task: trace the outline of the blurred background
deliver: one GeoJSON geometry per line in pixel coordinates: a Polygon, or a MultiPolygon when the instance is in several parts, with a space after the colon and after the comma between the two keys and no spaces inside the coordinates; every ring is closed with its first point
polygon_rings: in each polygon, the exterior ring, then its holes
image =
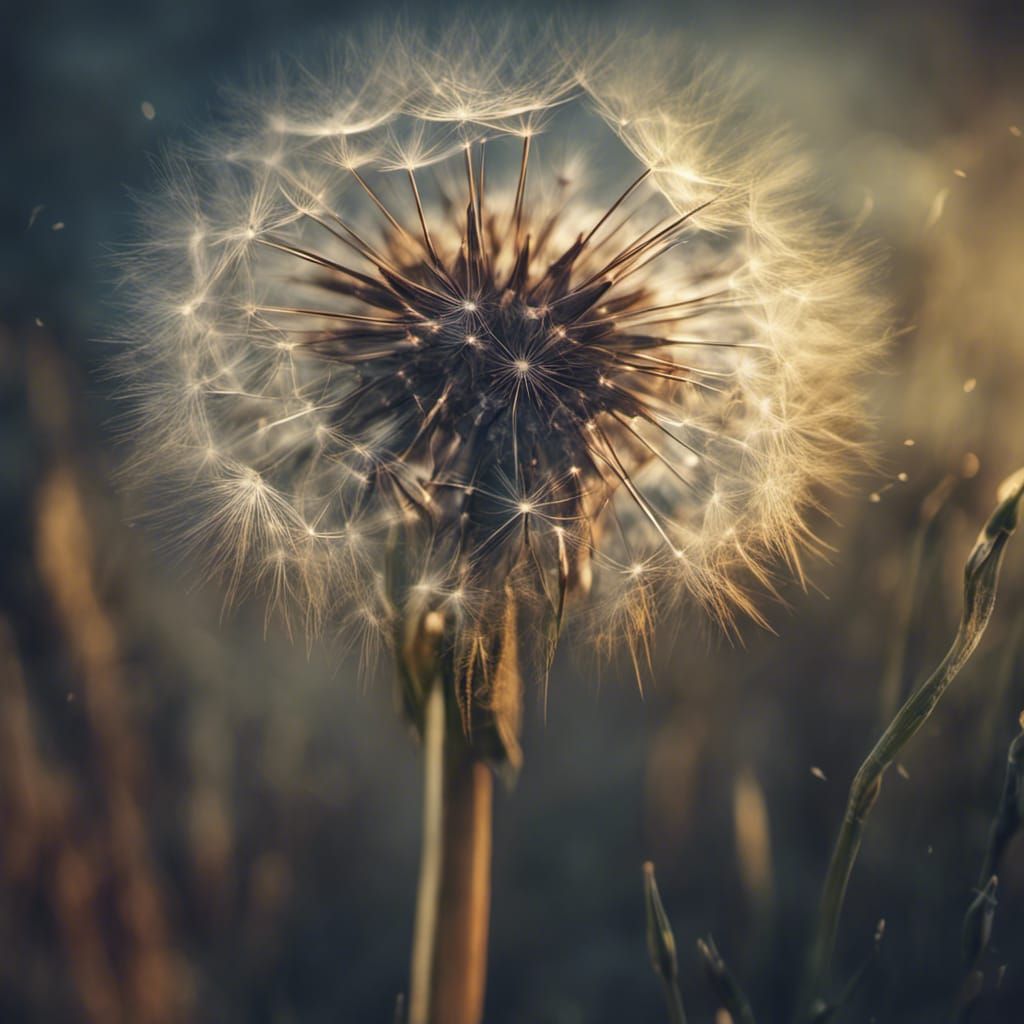
{"type": "MultiPolygon", "coordinates": [[[[361,680],[354,656],[325,643],[295,646],[253,606],[222,617],[219,593],[192,587],[188,565],[174,564],[118,487],[114,387],[105,375],[115,295],[110,251],[132,236],[130,191],[153,184],[151,155],[206,123],[222,84],[239,81],[281,49],[294,53],[391,6],[330,0],[5,3],[0,58],[6,111],[0,299],[0,1021],[101,1024],[389,1022],[406,979],[419,843],[419,752],[394,713],[390,664],[361,680]]],[[[595,1024],[665,1020],[659,987],[646,958],[640,863],[652,857],[680,948],[682,982],[692,1020],[712,1021],[716,1009],[693,948],[710,931],[749,993],[762,1023],[784,1019],[850,778],[902,694],[942,656],[958,619],[962,563],[1004,477],[1024,463],[1024,18],[1020,4],[588,3],[586,18],[681,30],[694,42],[754,72],[766,99],[804,136],[835,214],[885,251],[880,286],[894,302],[898,332],[888,360],[870,379],[880,463],[817,526],[836,552],[769,614],[775,635],[749,626],[734,646],[699,621],[661,623],[652,682],[641,697],[627,663],[596,667],[565,643],[554,670],[545,722],[538,691],[528,701],[523,776],[498,802],[488,1020],[497,1024],[595,1024]]],[[[959,940],[1024,697],[1024,540],[1011,545],[997,611],[983,646],[885,784],[855,871],[841,932],[836,977],[848,978],[869,953],[878,919],[887,921],[881,954],[842,1020],[913,1023],[946,1019],[963,975],[959,940]]],[[[984,998],[975,1021],[1019,1021],[1024,989],[1024,844],[1012,845],[1003,869],[984,998]]],[[[412,21],[437,19],[442,5],[412,2],[401,8],[412,21]]]]}

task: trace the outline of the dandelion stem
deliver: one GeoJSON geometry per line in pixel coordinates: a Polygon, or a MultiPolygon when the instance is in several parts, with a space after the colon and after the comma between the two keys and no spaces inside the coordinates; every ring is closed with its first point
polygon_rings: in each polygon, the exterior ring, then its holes
{"type": "Polygon", "coordinates": [[[409,1024],[478,1024],[482,1017],[486,970],[489,913],[493,779],[490,769],[471,752],[460,729],[452,727],[440,676],[431,688],[424,713],[424,758],[425,770],[423,839],[411,971],[409,1024]]]}
{"type": "Polygon", "coordinates": [[[903,705],[859,769],[851,786],[846,811],[824,884],[817,926],[798,1009],[801,1019],[812,1019],[827,987],[841,910],[868,816],[878,796],[885,771],[932,714],[935,706],[976,648],[983,635],[994,606],[1000,567],[1006,544],[1017,523],[1018,506],[1024,493],[1024,478],[1017,478],[990,516],[965,565],[963,612],[957,633],[946,656],[935,671],[903,705]]]}

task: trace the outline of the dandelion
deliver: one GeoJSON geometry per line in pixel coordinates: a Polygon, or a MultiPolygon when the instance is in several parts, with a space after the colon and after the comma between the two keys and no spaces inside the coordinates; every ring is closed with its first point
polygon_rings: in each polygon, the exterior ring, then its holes
{"type": "Polygon", "coordinates": [[[680,75],[677,48],[629,39],[570,53],[558,31],[467,30],[429,43],[404,37],[350,46],[322,78],[296,72],[241,103],[236,124],[194,153],[168,159],[163,194],[142,208],[149,236],[127,261],[131,296],[128,378],[138,412],[136,470],[161,482],[178,531],[226,581],[231,599],[262,588],[290,622],[351,630],[373,648],[386,639],[397,649],[407,712],[426,733],[437,691],[473,762],[517,763],[521,657],[542,680],[571,606],[582,603],[601,649],[625,648],[641,671],[656,607],[689,596],[725,623],[738,612],[757,617],[749,585],[771,588],[777,562],[802,576],[801,553],[817,544],[806,519],[819,491],[842,475],[860,414],[853,376],[875,349],[878,310],[865,294],[863,261],[819,225],[801,185],[805,168],[783,137],[763,131],[726,75],[680,75]]]}

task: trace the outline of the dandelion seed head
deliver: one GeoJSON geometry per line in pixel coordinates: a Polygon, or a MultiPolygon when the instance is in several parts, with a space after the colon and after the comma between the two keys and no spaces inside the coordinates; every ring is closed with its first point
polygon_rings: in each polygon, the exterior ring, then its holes
{"type": "Polygon", "coordinates": [[[757,613],[744,580],[770,585],[771,565],[781,560],[800,573],[800,553],[815,544],[805,517],[820,491],[842,476],[860,415],[854,378],[878,348],[879,310],[866,289],[864,260],[823,229],[803,186],[804,162],[780,133],[760,131],[747,94],[714,68],[680,77],[676,49],[648,40],[623,40],[572,53],[556,33],[527,40],[510,27],[464,30],[430,42],[398,32],[386,42],[346,44],[321,73],[284,71],[273,84],[235,98],[237,126],[165,164],[160,194],[140,206],[147,237],[124,261],[131,308],[124,379],[136,410],[136,472],[162,482],[160,507],[175,510],[177,530],[227,582],[232,599],[266,584],[273,604],[312,625],[346,624],[375,649],[413,605],[430,615],[457,615],[474,649],[492,649],[510,587],[521,613],[560,623],[565,602],[592,591],[588,616],[603,643],[622,642],[642,661],[658,592],[689,596],[723,619],[757,613]]]}

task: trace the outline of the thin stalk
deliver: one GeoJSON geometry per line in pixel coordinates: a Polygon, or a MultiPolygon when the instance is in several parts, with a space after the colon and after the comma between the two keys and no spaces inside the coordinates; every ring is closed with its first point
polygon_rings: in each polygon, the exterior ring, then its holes
{"type": "Polygon", "coordinates": [[[1004,855],[1009,844],[1024,823],[1024,738],[1024,713],[1020,718],[1021,731],[1009,746],[1003,787],[997,811],[991,823],[988,842],[978,881],[978,890],[983,891],[991,878],[999,873],[1004,855]]]}
{"type": "Polygon", "coordinates": [[[424,766],[423,816],[420,870],[416,906],[412,954],[408,1024],[428,1024],[431,998],[431,983],[435,954],[443,855],[443,797],[445,706],[442,688],[438,680],[430,689],[424,711],[423,744],[424,766]]]}
{"type": "Polygon", "coordinates": [[[904,680],[907,648],[925,556],[934,521],[956,486],[957,479],[948,474],[926,497],[920,507],[918,521],[910,546],[910,553],[899,596],[880,693],[881,724],[890,723],[904,696],[904,680]]]}
{"type": "Polygon", "coordinates": [[[687,1024],[680,991],[677,980],[671,980],[662,978],[664,993],[670,1024],[687,1024]]]}
{"type": "Polygon", "coordinates": [[[756,1024],[752,1008],[745,994],[716,947],[713,938],[709,935],[706,940],[700,938],[697,942],[698,952],[703,962],[708,979],[718,999],[734,1024],[756,1024]]]}
{"type": "Polygon", "coordinates": [[[983,959],[989,947],[997,903],[998,875],[1004,852],[1022,826],[1022,793],[1024,789],[1024,713],[1020,720],[1022,730],[1010,744],[1003,787],[998,807],[991,823],[988,842],[975,895],[965,914],[962,931],[963,958],[966,974],[961,984],[956,1006],[957,1022],[966,1022],[971,1019],[983,993],[985,975],[983,959]]]}
{"type": "Polygon", "coordinates": [[[423,839],[411,971],[409,1024],[479,1024],[483,1012],[489,919],[493,777],[489,767],[471,753],[460,728],[450,720],[441,677],[432,684],[424,712],[424,762],[425,770],[423,839]]]}
{"type": "Polygon", "coordinates": [[[657,887],[653,862],[646,862],[643,866],[644,891],[647,925],[647,945],[652,966],[662,984],[670,1024],[688,1024],[678,980],[678,971],[675,939],[657,887]]]}
{"type": "Polygon", "coordinates": [[[943,694],[979,644],[994,607],[999,571],[1006,544],[1017,523],[1018,506],[1024,493],[1024,475],[1012,478],[975,544],[965,566],[963,613],[955,638],[942,663],[900,709],[858,771],[851,786],[845,815],[825,880],[816,929],[798,1009],[801,1020],[812,1018],[827,989],[839,920],[851,872],[859,850],[866,822],[878,795],[884,774],[902,749],[927,721],[943,694]]]}

